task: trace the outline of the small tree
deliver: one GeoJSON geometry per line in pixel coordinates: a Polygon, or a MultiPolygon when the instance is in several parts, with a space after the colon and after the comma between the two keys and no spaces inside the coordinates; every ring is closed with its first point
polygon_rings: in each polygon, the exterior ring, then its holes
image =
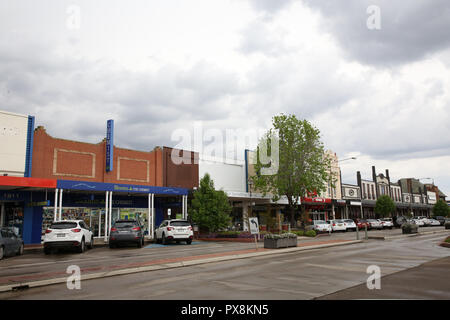
{"type": "Polygon", "coordinates": [[[206,230],[210,232],[215,232],[229,226],[231,222],[230,214],[232,209],[229,203],[228,198],[224,191],[220,190],[215,190],[213,181],[207,172],[204,177],[201,179],[199,189],[194,192],[191,207],[189,213],[193,222],[197,224],[201,230],[206,230]]]}
{"type": "Polygon", "coordinates": [[[298,205],[301,198],[307,196],[309,191],[319,194],[326,189],[327,184],[330,180],[330,159],[325,155],[324,146],[320,139],[320,131],[306,120],[300,120],[294,115],[287,115],[281,114],[272,118],[273,127],[261,139],[258,146],[255,167],[256,175],[251,177],[256,189],[261,191],[264,195],[268,193],[272,195],[272,200],[277,201],[284,195],[288,201],[286,213],[292,226],[295,226],[295,209],[298,205]],[[267,164],[260,160],[260,151],[266,151],[270,156],[270,160],[267,164]],[[262,172],[269,168],[268,173],[262,172]]]}
{"type": "Polygon", "coordinates": [[[392,215],[395,211],[396,207],[394,202],[393,201],[390,197],[386,195],[381,195],[378,199],[375,206],[375,213],[381,216],[382,217],[386,217],[392,215]]]}
{"type": "Polygon", "coordinates": [[[433,215],[434,216],[443,216],[445,217],[450,216],[450,208],[446,202],[442,200],[438,200],[432,209],[433,215]]]}

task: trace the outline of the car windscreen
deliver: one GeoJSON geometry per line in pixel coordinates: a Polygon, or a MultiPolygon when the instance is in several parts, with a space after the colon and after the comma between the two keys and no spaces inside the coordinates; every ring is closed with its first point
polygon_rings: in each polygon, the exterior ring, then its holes
{"type": "Polygon", "coordinates": [[[354,223],[354,221],[352,220],[344,220],[345,222],[350,223],[354,223]]]}
{"type": "Polygon", "coordinates": [[[119,228],[133,228],[137,226],[137,223],[132,221],[119,221],[114,224],[114,227],[119,228]]]}
{"type": "Polygon", "coordinates": [[[76,222],[56,222],[51,224],[50,229],[70,229],[78,227],[76,222]]]}
{"type": "Polygon", "coordinates": [[[175,226],[180,227],[190,226],[190,223],[186,221],[171,221],[170,224],[171,226],[175,226]]]}
{"type": "Polygon", "coordinates": [[[316,220],[312,223],[317,224],[326,224],[326,222],[322,220],[316,220]]]}
{"type": "Polygon", "coordinates": [[[344,221],[339,219],[337,220],[333,220],[337,223],[343,223],[344,221]]]}

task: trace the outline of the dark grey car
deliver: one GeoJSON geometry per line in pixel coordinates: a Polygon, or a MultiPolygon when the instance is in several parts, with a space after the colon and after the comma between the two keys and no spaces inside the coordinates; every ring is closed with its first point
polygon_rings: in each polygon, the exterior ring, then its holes
{"type": "Polygon", "coordinates": [[[24,246],[23,240],[19,237],[11,230],[7,228],[0,228],[0,261],[5,256],[19,255],[23,254],[24,246]]]}
{"type": "Polygon", "coordinates": [[[143,247],[144,241],[144,237],[142,227],[138,220],[117,220],[111,230],[110,229],[109,247],[113,248],[120,244],[135,244],[139,248],[143,247]]]}

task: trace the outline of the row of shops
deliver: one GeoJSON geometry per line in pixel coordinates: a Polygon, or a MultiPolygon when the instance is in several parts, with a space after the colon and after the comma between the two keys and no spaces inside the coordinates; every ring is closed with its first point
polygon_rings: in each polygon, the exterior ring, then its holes
{"type": "Polygon", "coordinates": [[[164,219],[173,218],[186,218],[188,189],[184,188],[164,187],[153,187],[137,185],[98,183],[83,181],[41,179],[22,177],[14,177],[0,176],[0,183],[1,187],[0,196],[1,215],[0,220],[1,226],[10,227],[23,238],[26,244],[40,243],[42,236],[53,221],[75,219],[82,219],[91,229],[96,237],[102,238],[107,237],[111,223],[119,219],[134,219],[139,220],[147,237],[152,238],[155,226],[159,225],[164,219]]]}

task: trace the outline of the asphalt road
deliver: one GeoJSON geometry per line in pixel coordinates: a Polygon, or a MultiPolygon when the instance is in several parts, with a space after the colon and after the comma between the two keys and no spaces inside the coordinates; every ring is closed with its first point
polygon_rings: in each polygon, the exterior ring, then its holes
{"type": "MultiPolygon", "coordinates": [[[[398,272],[413,268],[434,260],[450,256],[450,249],[437,246],[446,235],[440,234],[383,241],[372,240],[364,243],[338,247],[244,259],[179,268],[141,273],[94,280],[82,281],[80,290],[69,290],[65,284],[61,284],[0,294],[0,299],[158,299],[192,299],[196,300],[223,299],[311,299],[321,297],[366,283],[369,276],[366,269],[373,264],[381,267],[381,290],[372,290],[364,297],[377,299],[386,286],[385,279],[398,272]]],[[[401,298],[428,298],[433,287],[427,279],[433,275],[427,273],[427,277],[406,276],[399,282],[405,284],[395,297],[401,298]],[[409,284],[425,288],[422,294],[420,290],[408,289],[409,284]]],[[[442,283],[434,295],[439,298],[449,298],[450,281],[443,279],[442,283]]],[[[247,246],[249,244],[221,244],[225,247],[231,245],[247,246]]],[[[212,246],[217,244],[209,244],[204,246],[212,246]]],[[[351,295],[350,298],[360,298],[351,295]]]]}

